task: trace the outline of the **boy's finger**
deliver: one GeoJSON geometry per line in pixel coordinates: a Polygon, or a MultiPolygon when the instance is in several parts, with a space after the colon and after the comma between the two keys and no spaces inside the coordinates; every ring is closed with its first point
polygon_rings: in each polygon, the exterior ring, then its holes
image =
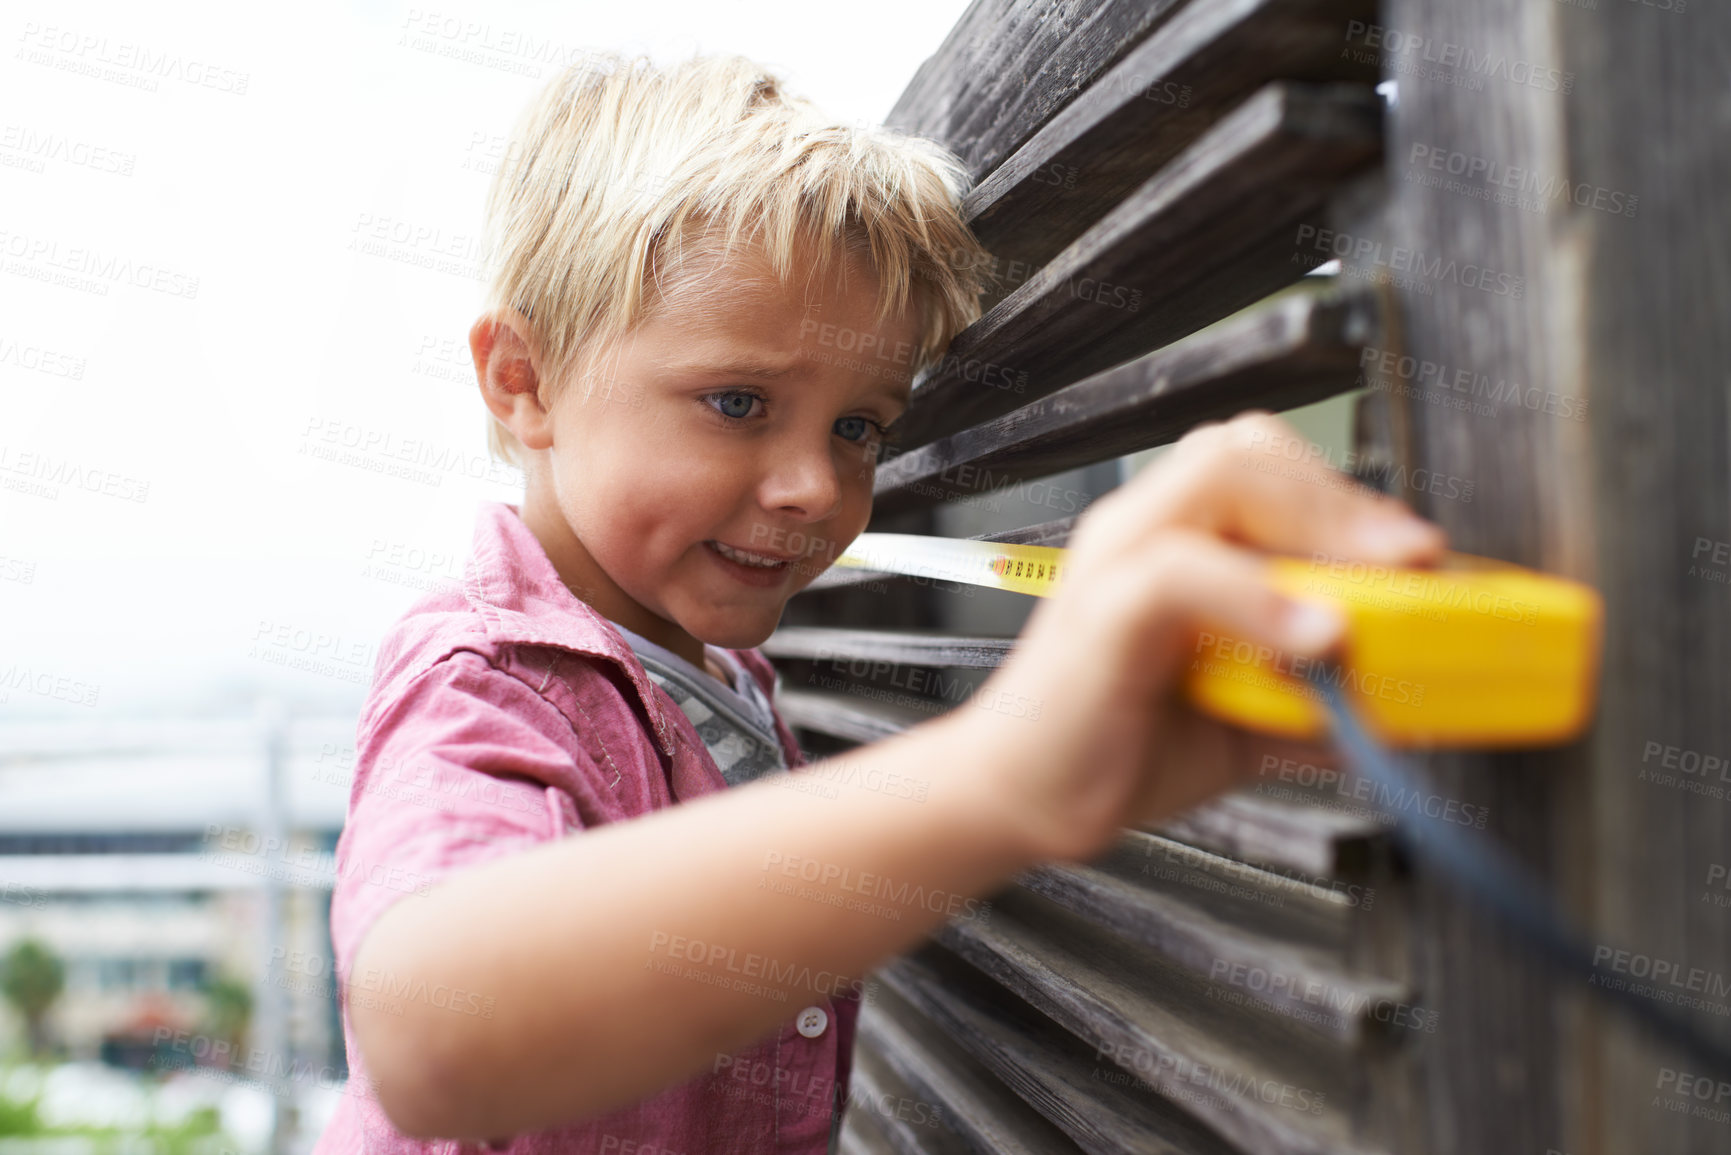
{"type": "Polygon", "coordinates": [[[1289,598],[1269,584],[1267,563],[1255,553],[1191,528],[1172,528],[1140,543],[1140,549],[1116,558],[1090,591],[1089,606],[1077,607],[1081,612],[1106,614],[1109,622],[1087,636],[1111,638],[1120,648],[1111,668],[1126,671],[1145,669],[1170,675],[1178,664],[1192,657],[1185,649],[1203,645],[1209,636],[1229,636],[1296,655],[1313,656],[1326,652],[1342,635],[1346,623],[1340,612],[1321,603],[1289,598]]]}
{"type": "Polygon", "coordinates": [[[1374,491],[1328,465],[1321,452],[1284,421],[1269,414],[1255,413],[1192,431],[1180,444],[1184,450],[1096,504],[1089,514],[1098,514],[1094,527],[1079,522],[1072,547],[1084,540],[1130,541],[1166,526],[1189,526],[1277,552],[1318,553],[1398,564],[1421,564],[1435,560],[1447,542],[1442,529],[1415,516],[1403,503],[1374,491]]]}

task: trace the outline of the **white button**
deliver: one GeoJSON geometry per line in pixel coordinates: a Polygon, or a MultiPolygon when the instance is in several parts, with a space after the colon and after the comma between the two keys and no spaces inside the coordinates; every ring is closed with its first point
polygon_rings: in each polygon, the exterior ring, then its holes
{"type": "Polygon", "coordinates": [[[825,1030],[828,1020],[828,1014],[819,1006],[810,1006],[800,1012],[796,1024],[799,1033],[808,1038],[816,1038],[825,1030]]]}

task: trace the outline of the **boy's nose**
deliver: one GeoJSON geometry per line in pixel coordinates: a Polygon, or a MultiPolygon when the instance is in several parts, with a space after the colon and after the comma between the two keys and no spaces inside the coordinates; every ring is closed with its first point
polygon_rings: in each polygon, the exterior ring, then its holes
{"type": "Polygon", "coordinates": [[[822,520],[834,515],[840,507],[843,490],[842,470],[853,468],[851,462],[838,466],[834,451],[825,445],[823,452],[785,447],[773,449],[774,458],[762,488],[763,503],[769,508],[796,509],[810,520],[822,520]]]}

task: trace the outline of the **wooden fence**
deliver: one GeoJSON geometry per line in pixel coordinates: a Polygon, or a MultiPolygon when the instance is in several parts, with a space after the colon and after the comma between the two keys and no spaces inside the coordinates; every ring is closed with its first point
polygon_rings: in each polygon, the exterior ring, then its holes
{"type": "MultiPolygon", "coordinates": [[[[906,89],[889,123],[942,141],[973,169],[966,215],[1000,263],[1003,284],[916,392],[897,452],[879,464],[872,531],[955,534],[1001,493],[1033,516],[980,537],[1061,546],[1085,501],[1118,478],[1113,460],[1167,443],[1201,420],[1352,395],[1353,442],[1336,463],[1447,526],[1455,546],[1591,581],[1607,598],[1606,650],[1598,725],[1569,748],[1427,756],[1435,799],[1513,850],[1604,943],[1604,981],[1647,981],[1714,1025],[1731,1013],[1731,892],[1731,708],[1731,468],[1731,10],[1710,0],[1105,0],[978,0],[906,89]]],[[[1096,863],[1036,869],[883,969],[862,1021],[842,1148],[855,1152],[1702,1152],[1731,1150],[1731,1098],[1702,1097],[1686,1062],[1645,1039],[1394,852],[1371,805],[1289,766],[1159,829],[1134,830],[1096,863]]],[[[835,570],[797,597],[765,649],[782,671],[781,707],[815,757],[876,739],[961,703],[1013,644],[1028,598],[835,570]]]]}

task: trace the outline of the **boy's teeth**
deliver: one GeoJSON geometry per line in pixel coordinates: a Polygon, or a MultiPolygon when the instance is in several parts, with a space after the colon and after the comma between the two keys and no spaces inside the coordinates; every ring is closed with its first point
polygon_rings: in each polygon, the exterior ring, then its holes
{"type": "Polygon", "coordinates": [[[739,551],[717,541],[712,543],[718,552],[732,560],[761,568],[772,568],[786,563],[739,551]]]}

